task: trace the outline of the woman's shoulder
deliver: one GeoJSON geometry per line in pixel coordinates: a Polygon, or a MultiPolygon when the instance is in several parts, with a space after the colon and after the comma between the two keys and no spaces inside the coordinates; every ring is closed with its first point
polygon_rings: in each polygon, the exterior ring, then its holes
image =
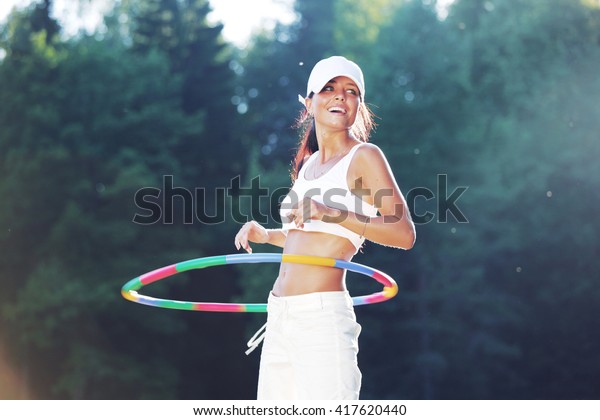
{"type": "Polygon", "coordinates": [[[363,143],[358,147],[356,151],[354,160],[359,164],[368,162],[373,163],[379,161],[385,162],[385,156],[383,152],[380,147],[375,144],[371,143],[363,143]]]}
{"type": "Polygon", "coordinates": [[[370,179],[380,179],[387,173],[390,171],[389,164],[383,152],[380,147],[372,143],[364,143],[357,148],[354,158],[353,158],[348,171],[352,179],[357,179],[361,178],[365,182],[369,182],[370,179]]]}

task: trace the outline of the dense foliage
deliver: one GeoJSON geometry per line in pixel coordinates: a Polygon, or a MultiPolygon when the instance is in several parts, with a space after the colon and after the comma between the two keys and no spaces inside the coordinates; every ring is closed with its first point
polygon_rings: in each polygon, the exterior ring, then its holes
{"type": "MultiPolygon", "coordinates": [[[[0,29],[0,300],[0,398],[133,399],[253,399],[255,394],[259,351],[245,358],[245,342],[264,320],[264,315],[185,313],[136,305],[122,299],[118,290],[125,281],[151,269],[193,257],[233,253],[233,234],[248,217],[276,227],[278,199],[289,185],[290,162],[298,139],[294,125],[310,67],[319,59],[332,54],[346,55],[363,66],[367,82],[367,101],[377,115],[378,128],[372,139],[386,154],[417,222],[417,245],[409,253],[369,243],[354,260],[380,268],[397,279],[401,292],[392,302],[356,308],[363,328],[359,361],[363,374],[363,399],[598,399],[600,386],[600,322],[596,314],[600,299],[596,209],[600,204],[600,105],[600,4],[587,0],[456,0],[443,16],[433,0],[296,0],[297,22],[255,35],[246,49],[229,45],[221,38],[221,26],[207,23],[208,0],[123,0],[117,4],[98,33],[67,38],[50,15],[51,0],[12,13],[0,29]],[[134,198],[152,188],[161,195],[143,199],[163,209],[154,223],[134,223],[135,214],[148,215],[134,198]]],[[[185,300],[264,301],[276,273],[274,265],[253,265],[202,270],[151,286],[148,293],[185,300]]],[[[368,293],[378,287],[362,277],[348,276],[351,293],[368,293]]],[[[280,252],[268,245],[255,247],[255,252],[280,252]]]]}

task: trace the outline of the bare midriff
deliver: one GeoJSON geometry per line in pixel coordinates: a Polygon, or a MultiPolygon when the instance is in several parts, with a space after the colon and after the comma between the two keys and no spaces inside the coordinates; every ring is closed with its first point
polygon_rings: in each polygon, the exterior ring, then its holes
{"type": "MultiPolygon", "coordinates": [[[[345,279],[345,271],[337,268],[291,263],[282,263],[272,291],[275,296],[292,296],[318,292],[341,291],[346,290],[345,279]]],[[[301,255],[325,257],[349,261],[355,253],[355,249],[353,245],[348,239],[322,232],[308,232],[293,229],[289,231],[287,237],[283,253],[301,255]]]]}

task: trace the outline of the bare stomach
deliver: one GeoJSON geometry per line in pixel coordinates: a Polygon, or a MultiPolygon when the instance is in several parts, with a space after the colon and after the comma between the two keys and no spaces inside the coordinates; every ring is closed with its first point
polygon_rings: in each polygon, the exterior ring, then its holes
{"type": "MultiPolygon", "coordinates": [[[[277,296],[291,296],[317,292],[338,291],[346,291],[345,280],[345,271],[337,268],[291,263],[282,263],[278,276],[273,287],[273,293],[277,296]]],[[[326,257],[350,261],[356,251],[350,240],[330,234],[318,232],[305,232],[301,230],[289,230],[283,253],[290,254],[326,257]]]]}

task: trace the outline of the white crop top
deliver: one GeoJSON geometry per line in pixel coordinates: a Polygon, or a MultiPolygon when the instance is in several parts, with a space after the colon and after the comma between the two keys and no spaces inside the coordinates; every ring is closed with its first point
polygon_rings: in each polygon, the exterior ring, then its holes
{"type": "MultiPolygon", "coordinates": [[[[295,181],[287,196],[281,201],[280,213],[283,230],[298,229],[293,221],[289,222],[286,215],[301,200],[306,196],[329,207],[352,212],[365,216],[373,217],[377,215],[377,209],[357,196],[351,193],[347,184],[347,173],[353,156],[362,143],[356,145],[326,173],[315,179],[308,181],[305,177],[306,168],[318,157],[319,150],[312,154],[301,168],[295,181]]],[[[309,219],[305,222],[302,230],[309,232],[323,232],[346,238],[353,244],[357,253],[365,239],[337,223],[327,223],[320,220],[309,219]]]]}

